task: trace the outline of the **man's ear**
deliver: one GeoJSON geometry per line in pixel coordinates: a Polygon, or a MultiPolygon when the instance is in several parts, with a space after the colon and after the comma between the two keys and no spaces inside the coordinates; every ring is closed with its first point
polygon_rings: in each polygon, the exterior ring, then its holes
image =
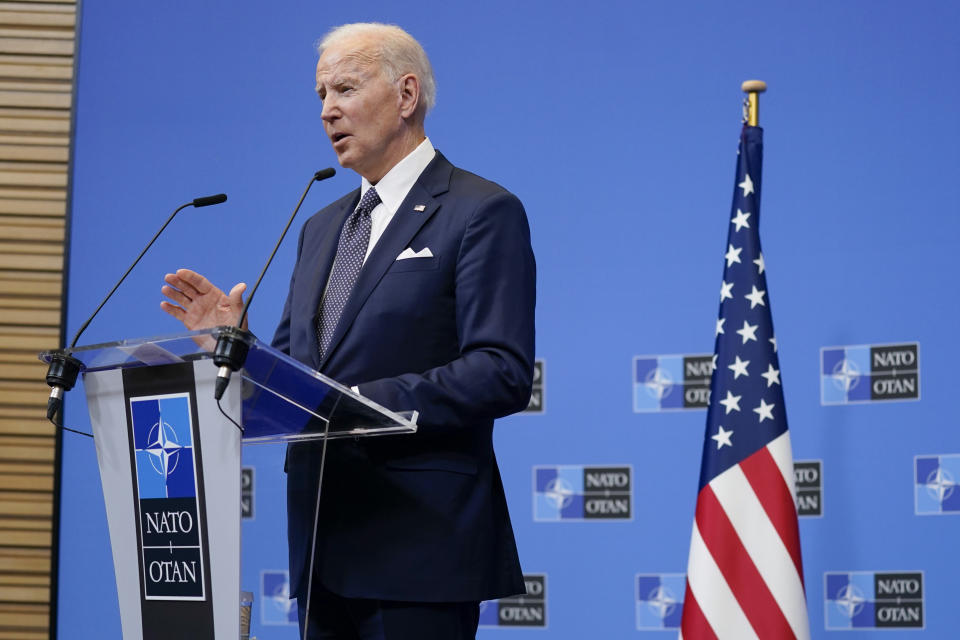
{"type": "Polygon", "coordinates": [[[418,78],[415,74],[409,73],[401,77],[399,81],[400,91],[399,97],[400,103],[400,114],[403,118],[407,119],[413,116],[416,112],[420,103],[420,83],[418,78]]]}

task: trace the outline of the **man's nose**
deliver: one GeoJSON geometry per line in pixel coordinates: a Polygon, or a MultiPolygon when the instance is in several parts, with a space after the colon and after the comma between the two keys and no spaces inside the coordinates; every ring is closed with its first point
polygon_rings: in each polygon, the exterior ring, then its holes
{"type": "Polygon", "coordinates": [[[335,101],[330,95],[322,101],[322,105],[321,118],[325,121],[332,121],[339,116],[339,111],[336,107],[335,101]]]}

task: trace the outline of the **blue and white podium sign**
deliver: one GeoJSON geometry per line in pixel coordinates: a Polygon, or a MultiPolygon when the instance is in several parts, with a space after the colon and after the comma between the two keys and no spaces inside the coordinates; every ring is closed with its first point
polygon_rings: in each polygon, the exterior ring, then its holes
{"type": "MultiPolygon", "coordinates": [[[[239,637],[238,597],[240,590],[240,431],[218,411],[212,392],[217,369],[207,360],[87,373],[84,377],[106,505],[124,639],[138,639],[239,637]]],[[[240,415],[239,384],[229,386],[221,405],[228,415],[240,415]]]]}

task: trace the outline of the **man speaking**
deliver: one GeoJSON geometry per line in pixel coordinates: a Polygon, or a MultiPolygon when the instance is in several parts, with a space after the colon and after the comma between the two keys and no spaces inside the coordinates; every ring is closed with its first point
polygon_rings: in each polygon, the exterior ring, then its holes
{"type": "MultiPolygon", "coordinates": [[[[390,409],[419,411],[417,434],[328,444],[312,581],[309,575],[320,445],[290,445],[287,453],[290,580],[309,638],[448,639],[475,638],[481,601],[524,592],[513,533],[492,444],[493,419],[524,409],[530,397],[534,354],[535,267],[525,212],[519,199],[499,186],[453,166],[425,137],[424,120],[436,97],[432,68],[421,46],[401,28],[379,24],[352,24],[335,28],[321,40],[316,75],[323,125],[341,165],[360,174],[360,187],[317,213],[302,226],[287,302],[272,345],[390,409]],[[303,619],[309,581],[312,593],[308,621],[303,619]]],[[[242,307],[243,283],[226,294],[200,275],[185,269],[166,276],[162,308],[192,329],[235,323],[242,307]]]]}

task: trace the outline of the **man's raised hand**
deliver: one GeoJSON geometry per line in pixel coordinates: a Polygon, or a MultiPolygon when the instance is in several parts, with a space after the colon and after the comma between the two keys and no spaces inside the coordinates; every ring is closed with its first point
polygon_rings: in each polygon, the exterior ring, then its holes
{"type": "Polygon", "coordinates": [[[203,276],[188,269],[179,269],[176,273],[166,274],[164,279],[167,284],[161,288],[161,293],[171,301],[161,301],[161,308],[167,313],[181,321],[189,331],[225,325],[235,325],[239,319],[243,308],[242,296],[246,289],[246,283],[237,283],[227,295],[203,276]]]}

